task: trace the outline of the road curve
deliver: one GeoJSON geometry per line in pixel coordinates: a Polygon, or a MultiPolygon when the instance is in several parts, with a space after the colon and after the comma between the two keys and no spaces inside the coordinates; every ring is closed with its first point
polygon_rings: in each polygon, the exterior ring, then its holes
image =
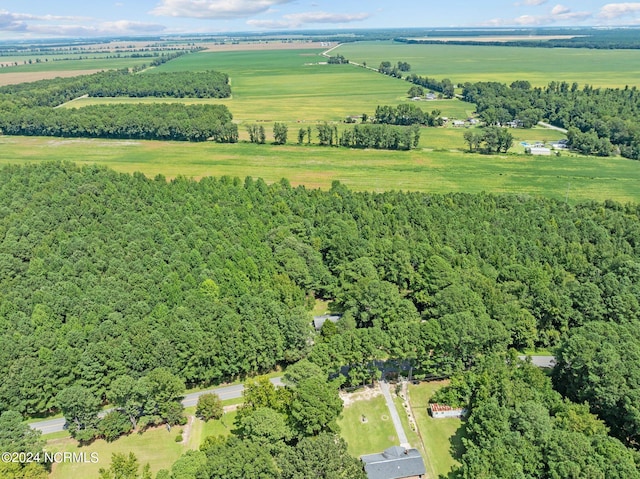
{"type": "MultiPolygon", "coordinates": [[[[211,393],[217,394],[221,400],[235,399],[241,397],[245,385],[239,384],[237,385],[227,386],[215,388],[203,391],[186,394],[181,402],[184,407],[191,407],[196,405],[199,397],[204,394],[211,393]]],[[[63,418],[52,419],[30,423],[30,428],[39,430],[44,434],[48,434],[63,431],[66,420],[63,418]]],[[[280,377],[275,377],[269,380],[276,386],[284,386],[280,377]]],[[[103,416],[111,410],[101,411],[100,416],[103,416]]]]}

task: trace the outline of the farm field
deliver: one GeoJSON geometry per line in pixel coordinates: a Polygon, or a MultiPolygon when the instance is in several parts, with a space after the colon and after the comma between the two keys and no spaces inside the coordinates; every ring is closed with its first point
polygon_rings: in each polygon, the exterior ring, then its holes
{"type": "MultiPolygon", "coordinates": [[[[152,74],[156,72],[217,70],[229,74],[233,94],[231,99],[204,101],[228,105],[236,121],[265,121],[307,122],[341,120],[347,116],[373,113],[377,105],[396,105],[407,99],[408,84],[367,70],[349,65],[336,65],[318,64],[327,61],[316,49],[298,50],[237,51],[223,52],[201,52],[178,58],[159,67],[148,70],[145,74],[152,74]]],[[[73,103],[75,107],[98,103],[111,103],[115,101],[133,101],[129,99],[104,99],[86,98],[73,103]]]]}
{"type": "MultiPolygon", "coordinates": [[[[230,144],[37,138],[33,137],[0,137],[0,165],[58,160],[87,164],[100,164],[122,172],[141,172],[151,177],[161,173],[169,178],[181,175],[195,178],[224,175],[261,178],[270,183],[286,178],[294,185],[302,184],[310,188],[328,188],[335,179],[355,190],[406,190],[436,193],[460,192],[475,193],[484,192],[540,195],[574,202],[611,199],[621,202],[640,201],[640,162],[619,158],[599,158],[572,156],[552,157],[537,157],[515,154],[490,156],[453,151],[430,151],[422,149],[401,152],[290,145],[279,146],[242,143],[230,144]]],[[[527,139],[538,139],[537,130],[525,132],[527,139]]],[[[443,144],[454,144],[452,140],[443,144]]]]}
{"type": "Polygon", "coordinates": [[[366,62],[368,66],[375,68],[383,61],[405,61],[411,64],[413,73],[438,79],[449,78],[455,84],[478,81],[495,81],[508,84],[516,80],[529,80],[532,85],[545,86],[551,81],[577,82],[581,85],[587,84],[600,87],[619,87],[637,85],[640,74],[640,50],[597,50],[578,48],[537,48],[458,45],[410,45],[387,42],[360,42],[341,45],[332,53],[340,54],[357,63],[366,62]]]}
{"type": "Polygon", "coordinates": [[[417,425],[424,444],[429,461],[428,469],[431,468],[432,477],[445,477],[457,463],[456,455],[461,447],[461,439],[463,435],[463,421],[455,418],[433,419],[427,411],[429,400],[437,390],[445,386],[447,382],[441,381],[421,383],[409,386],[409,397],[417,425]]]}

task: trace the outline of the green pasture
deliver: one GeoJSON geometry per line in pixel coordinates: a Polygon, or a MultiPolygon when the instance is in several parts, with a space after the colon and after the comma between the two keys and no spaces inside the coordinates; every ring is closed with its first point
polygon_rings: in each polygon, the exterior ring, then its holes
{"type": "Polygon", "coordinates": [[[349,453],[354,457],[358,457],[364,454],[369,454],[381,452],[391,446],[398,445],[398,439],[383,396],[379,395],[369,399],[355,400],[351,405],[345,407],[338,421],[340,428],[340,433],[347,443],[349,453]],[[366,423],[361,419],[366,417],[366,423]]]}
{"type": "Polygon", "coordinates": [[[463,431],[462,420],[454,418],[434,419],[428,413],[428,406],[429,400],[437,390],[443,387],[447,382],[440,381],[409,385],[409,396],[413,412],[426,452],[428,459],[427,469],[431,477],[446,477],[453,467],[458,464],[456,458],[461,454],[463,431]]]}
{"type": "Polygon", "coordinates": [[[620,87],[638,85],[640,76],[640,50],[602,50],[578,48],[543,48],[459,45],[412,45],[383,41],[347,43],[334,50],[334,54],[341,54],[352,61],[359,63],[366,62],[367,66],[377,68],[382,61],[398,62],[405,61],[411,64],[414,73],[439,79],[449,78],[455,83],[482,81],[494,81],[509,83],[515,80],[529,80],[533,85],[544,86],[553,81],[576,82],[580,85],[588,84],[601,87],[620,87]]]}
{"type": "MultiPolygon", "coordinates": [[[[0,164],[33,163],[53,160],[102,165],[127,173],[140,172],[152,177],[160,173],[170,178],[180,175],[196,178],[221,175],[261,178],[270,183],[286,178],[294,185],[302,184],[310,188],[328,188],[335,179],[355,190],[364,191],[408,190],[435,193],[460,192],[476,193],[483,192],[539,195],[574,202],[612,199],[623,203],[640,201],[640,162],[621,158],[602,158],[574,156],[565,153],[560,157],[536,157],[519,154],[487,155],[465,153],[455,137],[448,138],[442,145],[451,147],[455,142],[461,150],[446,151],[426,148],[404,152],[400,151],[362,150],[289,144],[281,146],[241,143],[229,144],[143,141],[72,139],[0,136],[0,164]]],[[[545,130],[518,130],[524,138],[534,140],[553,133],[545,130]]],[[[448,135],[462,135],[458,130],[444,129],[448,135]]],[[[429,144],[428,134],[421,141],[429,144]]]]}

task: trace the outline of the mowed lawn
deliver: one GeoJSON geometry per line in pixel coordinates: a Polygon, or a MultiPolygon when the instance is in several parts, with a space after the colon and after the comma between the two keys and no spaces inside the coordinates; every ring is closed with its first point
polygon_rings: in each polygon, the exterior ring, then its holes
{"type": "Polygon", "coordinates": [[[333,54],[341,54],[353,61],[361,63],[365,60],[368,66],[377,68],[382,61],[398,62],[405,61],[410,64],[414,73],[439,79],[448,78],[455,84],[479,81],[496,81],[508,84],[516,80],[527,80],[537,86],[545,86],[552,81],[576,82],[580,85],[588,84],[601,87],[620,87],[637,85],[640,74],[640,50],[619,50],[575,48],[541,48],[463,45],[411,45],[387,41],[347,43],[334,50],[333,54]]]}
{"type": "Polygon", "coordinates": [[[428,459],[428,469],[431,468],[431,477],[446,477],[453,467],[458,464],[456,458],[461,452],[462,445],[461,440],[464,430],[462,420],[454,418],[434,419],[428,413],[429,400],[435,392],[446,385],[446,381],[437,381],[433,382],[426,382],[409,386],[409,396],[414,416],[424,444],[428,459]]]}
{"type": "Polygon", "coordinates": [[[50,479],[74,479],[97,478],[99,469],[109,467],[113,453],[123,453],[127,455],[132,451],[137,458],[141,469],[146,463],[150,464],[153,474],[162,469],[170,470],[174,462],[189,449],[198,449],[207,436],[228,436],[234,428],[235,412],[226,413],[220,420],[211,420],[206,422],[194,417],[195,407],[184,410],[190,417],[190,427],[184,426],[173,427],[170,432],[164,427],[155,428],[140,434],[134,433],[120,438],[110,443],[103,440],[97,440],[89,446],[78,447],[77,442],[69,437],[63,438],[56,438],[49,434],[46,448],[48,452],[62,452],[85,453],[89,459],[92,453],[96,453],[99,461],[94,464],[88,463],[74,463],[66,462],[55,465],[50,479]],[[186,436],[188,428],[188,436],[186,444],[174,442],[176,437],[181,430],[186,436]]]}
{"type": "Polygon", "coordinates": [[[347,443],[349,452],[353,457],[381,452],[394,445],[399,445],[397,436],[383,396],[379,395],[369,399],[360,399],[345,407],[338,421],[340,428],[340,434],[347,443]],[[361,419],[366,417],[366,423],[361,419]]]}
{"type": "MultiPolygon", "coordinates": [[[[408,190],[435,193],[461,192],[476,193],[482,192],[539,195],[575,202],[612,199],[623,203],[640,201],[640,162],[621,158],[598,158],[571,156],[565,153],[560,157],[536,157],[519,154],[497,155],[482,155],[447,149],[460,141],[457,136],[462,132],[445,128],[446,136],[435,134],[439,144],[429,142],[430,130],[424,133],[425,149],[400,152],[373,150],[359,150],[290,144],[281,146],[242,143],[234,144],[45,138],[0,136],[0,165],[22,163],[29,164],[53,160],[102,165],[127,173],[141,172],[151,177],[161,174],[171,178],[181,175],[187,177],[224,176],[263,178],[268,184],[286,178],[294,185],[304,185],[310,188],[329,188],[335,179],[355,190],[364,191],[408,190]]],[[[522,131],[523,139],[537,140],[547,135],[543,130],[522,131]]]]}

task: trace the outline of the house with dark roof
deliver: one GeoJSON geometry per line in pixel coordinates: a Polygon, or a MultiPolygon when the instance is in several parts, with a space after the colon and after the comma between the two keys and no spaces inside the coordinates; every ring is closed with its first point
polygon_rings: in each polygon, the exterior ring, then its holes
{"type": "Polygon", "coordinates": [[[368,479],[421,479],[425,477],[426,471],[423,459],[420,454],[416,449],[409,449],[399,446],[393,446],[381,453],[375,454],[365,455],[361,457],[368,479]]]}

